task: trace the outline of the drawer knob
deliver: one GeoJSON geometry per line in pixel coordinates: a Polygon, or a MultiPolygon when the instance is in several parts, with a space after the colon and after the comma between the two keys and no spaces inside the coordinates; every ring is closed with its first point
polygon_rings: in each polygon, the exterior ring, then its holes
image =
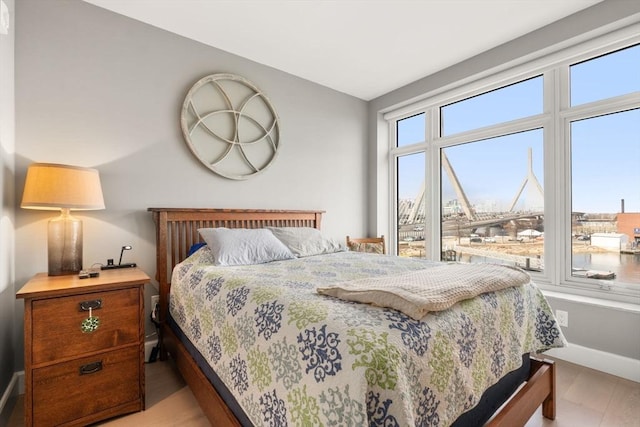
{"type": "Polygon", "coordinates": [[[100,299],[96,299],[94,300],[84,301],[79,303],[80,312],[81,311],[87,311],[99,309],[102,307],[102,300],[100,299]]]}
{"type": "Polygon", "coordinates": [[[91,363],[80,366],[79,371],[80,375],[87,375],[95,373],[101,371],[103,366],[101,361],[91,363]]]}

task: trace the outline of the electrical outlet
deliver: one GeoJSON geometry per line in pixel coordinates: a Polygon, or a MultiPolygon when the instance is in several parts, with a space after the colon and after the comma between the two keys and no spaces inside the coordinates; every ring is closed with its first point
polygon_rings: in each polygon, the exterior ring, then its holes
{"type": "Polygon", "coordinates": [[[159,295],[152,295],[151,298],[151,310],[154,310],[157,304],[158,305],[159,303],[159,295]]]}
{"type": "Polygon", "coordinates": [[[556,310],[556,318],[558,322],[558,324],[562,327],[568,327],[568,312],[566,311],[560,310],[556,310]]]}

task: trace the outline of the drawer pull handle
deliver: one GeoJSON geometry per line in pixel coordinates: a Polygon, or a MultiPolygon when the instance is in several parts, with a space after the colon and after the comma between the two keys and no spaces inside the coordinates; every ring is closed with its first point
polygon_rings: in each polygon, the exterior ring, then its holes
{"type": "Polygon", "coordinates": [[[89,311],[90,309],[94,310],[99,309],[102,307],[102,300],[100,299],[95,299],[97,300],[84,301],[79,303],[80,312],[81,311],[89,311]]]}
{"type": "Polygon", "coordinates": [[[95,373],[101,371],[103,366],[102,361],[99,361],[95,362],[80,366],[79,371],[80,375],[86,375],[95,373]]]}

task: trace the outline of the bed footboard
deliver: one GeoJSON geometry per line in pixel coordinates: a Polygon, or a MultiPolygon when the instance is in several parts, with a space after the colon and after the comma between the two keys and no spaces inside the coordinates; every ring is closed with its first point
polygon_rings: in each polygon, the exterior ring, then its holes
{"type": "Polygon", "coordinates": [[[546,359],[540,359],[535,357],[531,357],[531,368],[528,380],[496,414],[484,427],[503,427],[524,426],[541,404],[542,406],[542,415],[546,418],[554,420],[556,415],[555,365],[553,361],[546,359]]]}

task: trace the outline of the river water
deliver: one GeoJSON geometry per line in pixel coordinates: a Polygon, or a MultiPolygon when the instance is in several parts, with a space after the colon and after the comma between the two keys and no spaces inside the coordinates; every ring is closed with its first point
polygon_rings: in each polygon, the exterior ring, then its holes
{"type": "MultiPolygon", "coordinates": [[[[578,253],[573,255],[573,267],[587,270],[610,271],[616,273],[615,281],[640,285],[640,254],[598,253],[578,253]]],[[[507,262],[492,258],[473,255],[471,256],[463,254],[460,260],[464,262],[504,262],[508,264],[512,264],[511,262],[507,262]]]]}
{"type": "Polygon", "coordinates": [[[583,268],[589,270],[611,271],[616,273],[616,281],[628,283],[632,283],[640,285],[640,254],[598,253],[579,253],[573,255],[573,268],[583,268]]]}

